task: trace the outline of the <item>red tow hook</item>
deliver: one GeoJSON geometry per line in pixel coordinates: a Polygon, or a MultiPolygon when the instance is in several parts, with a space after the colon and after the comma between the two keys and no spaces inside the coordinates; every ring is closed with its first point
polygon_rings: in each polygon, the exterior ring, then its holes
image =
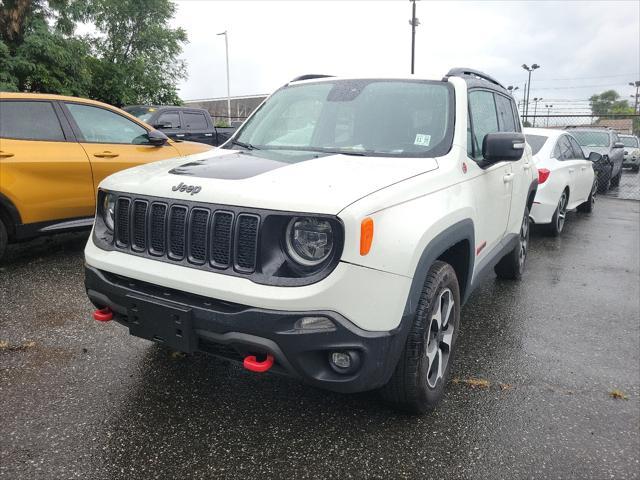
{"type": "Polygon", "coordinates": [[[106,308],[96,310],[93,312],[93,316],[96,321],[105,322],[111,321],[113,318],[113,314],[112,310],[108,307],[104,307],[106,308]]]}
{"type": "Polygon", "coordinates": [[[253,355],[245,357],[243,363],[244,368],[250,371],[261,373],[268,371],[272,367],[274,363],[274,358],[272,354],[267,354],[265,360],[261,362],[257,361],[256,356],[253,355]]]}

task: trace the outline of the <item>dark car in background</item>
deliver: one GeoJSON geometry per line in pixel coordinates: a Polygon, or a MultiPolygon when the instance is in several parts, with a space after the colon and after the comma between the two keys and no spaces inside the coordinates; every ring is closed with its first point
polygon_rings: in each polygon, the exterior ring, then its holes
{"type": "Polygon", "coordinates": [[[606,192],[613,186],[618,186],[622,173],[624,146],[615,130],[604,127],[577,126],[567,128],[582,148],[586,157],[590,159],[593,163],[593,167],[598,179],[598,191],[602,193],[606,192]]]}
{"type": "Polygon", "coordinates": [[[203,143],[215,146],[219,146],[225,142],[232,136],[236,129],[235,127],[216,127],[208,111],[203,109],[175,106],[153,106],[136,105],[124,107],[125,111],[161,131],[170,138],[176,140],[185,140],[203,143]]]}

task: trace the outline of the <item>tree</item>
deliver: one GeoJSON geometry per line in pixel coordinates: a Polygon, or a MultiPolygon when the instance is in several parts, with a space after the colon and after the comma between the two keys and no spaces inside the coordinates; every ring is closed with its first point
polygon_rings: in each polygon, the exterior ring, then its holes
{"type": "Polygon", "coordinates": [[[589,98],[592,114],[596,116],[611,114],[629,114],[633,113],[633,109],[629,105],[628,101],[624,100],[620,100],[620,95],[614,90],[608,90],[597,95],[596,93],[589,98]]]}
{"type": "Polygon", "coordinates": [[[88,94],[89,74],[86,64],[86,58],[89,51],[87,40],[73,36],[74,24],[69,16],[68,3],[64,0],[53,0],[48,2],[35,0],[4,0],[0,5],[0,64],[0,89],[5,90],[84,95],[88,94]]]}
{"type": "Polygon", "coordinates": [[[127,104],[175,104],[180,102],[177,92],[177,82],[186,76],[184,61],[178,59],[182,46],[187,40],[185,31],[181,28],[171,29],[168,23],[175,11],[175,6],[168,0],[94,0],[89,2],[88,15],[102,35],[97,38],[95,44],[95,55],[89,62],[92,75],[91,97],[119,106],[127,104]]]}
{"type": "Polygon", "coordinates": [[[186,39],[186,32],[182,28],[170,29],[169,22],[175,11],[175,5],[169,0],[0,0],[0,90],[66,94],[78,96],[87,96],[119,106],[137,103],[174,104],[180,102],[177,92],[177,83],[186,76],[184,62],[178,59],[186,39]],[[79,36],[74,32],[78,22],[93,23],[99,35],[79,36]]]}

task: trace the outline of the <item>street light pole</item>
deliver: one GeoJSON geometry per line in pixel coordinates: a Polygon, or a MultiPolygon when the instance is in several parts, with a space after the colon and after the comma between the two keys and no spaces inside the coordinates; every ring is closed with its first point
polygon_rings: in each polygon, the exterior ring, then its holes
{"type": "Polygon", "coordinates": [[[522,64],[522,68],[528,71],[528,83],[526,95],[525,113],[525,117],[528,117],[528,112],[530,95],[531,77],[532,72],[540,67],[539,65],[534,63],[531,67],[527,66],[527,64],[522,64]]]}
{"type": "Polygon", "coordinates": [[[226,65],[227,87],[227,108],[228,126],[231,126],[231,112],[230,91],[230,87],[229,64],[228,41],[227,31],[225,31],[216,35],[224,35],[225,39],[226,59],[226,65]]]}
{"type": "Polygon", "coordinates": [[[533,121],[533,125],[531,126],[535,127],[537,111],[537,106],[538,102],[542,100],[542,98],[538,98],[536,97],[533,99],[534,103],[534,108],[533,121]]]}
{"type": "Polygon", "coordinates": [[[549,122],[550,110],[553,106],[552,104],[545,104],[545,106],[547,109],[547,114],[546,127],[550,126],[549,125],[549,122]]]}
{"type": "Polygon", "coordinates": [[[416,0],[411,0],[412,4],[412,18],[409,22],[412,27],[412,32],[411,55],[411,74],[414,74],[415,54],[415,33],[416,27],[420,24],[419,19],[416,18],[416,0]]]}

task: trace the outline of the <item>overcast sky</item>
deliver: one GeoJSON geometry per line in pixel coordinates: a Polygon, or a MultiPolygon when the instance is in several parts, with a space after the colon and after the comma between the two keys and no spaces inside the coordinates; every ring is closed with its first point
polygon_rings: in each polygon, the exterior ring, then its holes
{"type": "MultiPolygon", "coordinates": [[[[179,1],[174,24],[187,30],[189,44],[185,46],[183,56],[187,63],[189,78],[180,84],[180,94],[184,100],[226,96],[224,37],[214,35],[227,29],[229,36],[231,96],[268,93],[297,75],[308,73],[327,73],[339,75],[408,75],[410,65],[410,4],[409,0],[379,1],[179,1]]],[[[640,1],[580,2],[439,2],[422,0],[417,3],[417,15],[421,23],[416,32],[416,76],[439,79],[453,66],[464,66],[483,70],[507,85],[518,85],[521,91],[528,75],[519,65],[537,63],[542,67],[533,74],[531,94],[550,101],[562,99],[586,100],[593,93],[614,88],[626,98],[635,91],[627,83],[640,79],[640,1]]],[[[559,108],[572,108],[579,104],[557,102],[559,108]]]]}

